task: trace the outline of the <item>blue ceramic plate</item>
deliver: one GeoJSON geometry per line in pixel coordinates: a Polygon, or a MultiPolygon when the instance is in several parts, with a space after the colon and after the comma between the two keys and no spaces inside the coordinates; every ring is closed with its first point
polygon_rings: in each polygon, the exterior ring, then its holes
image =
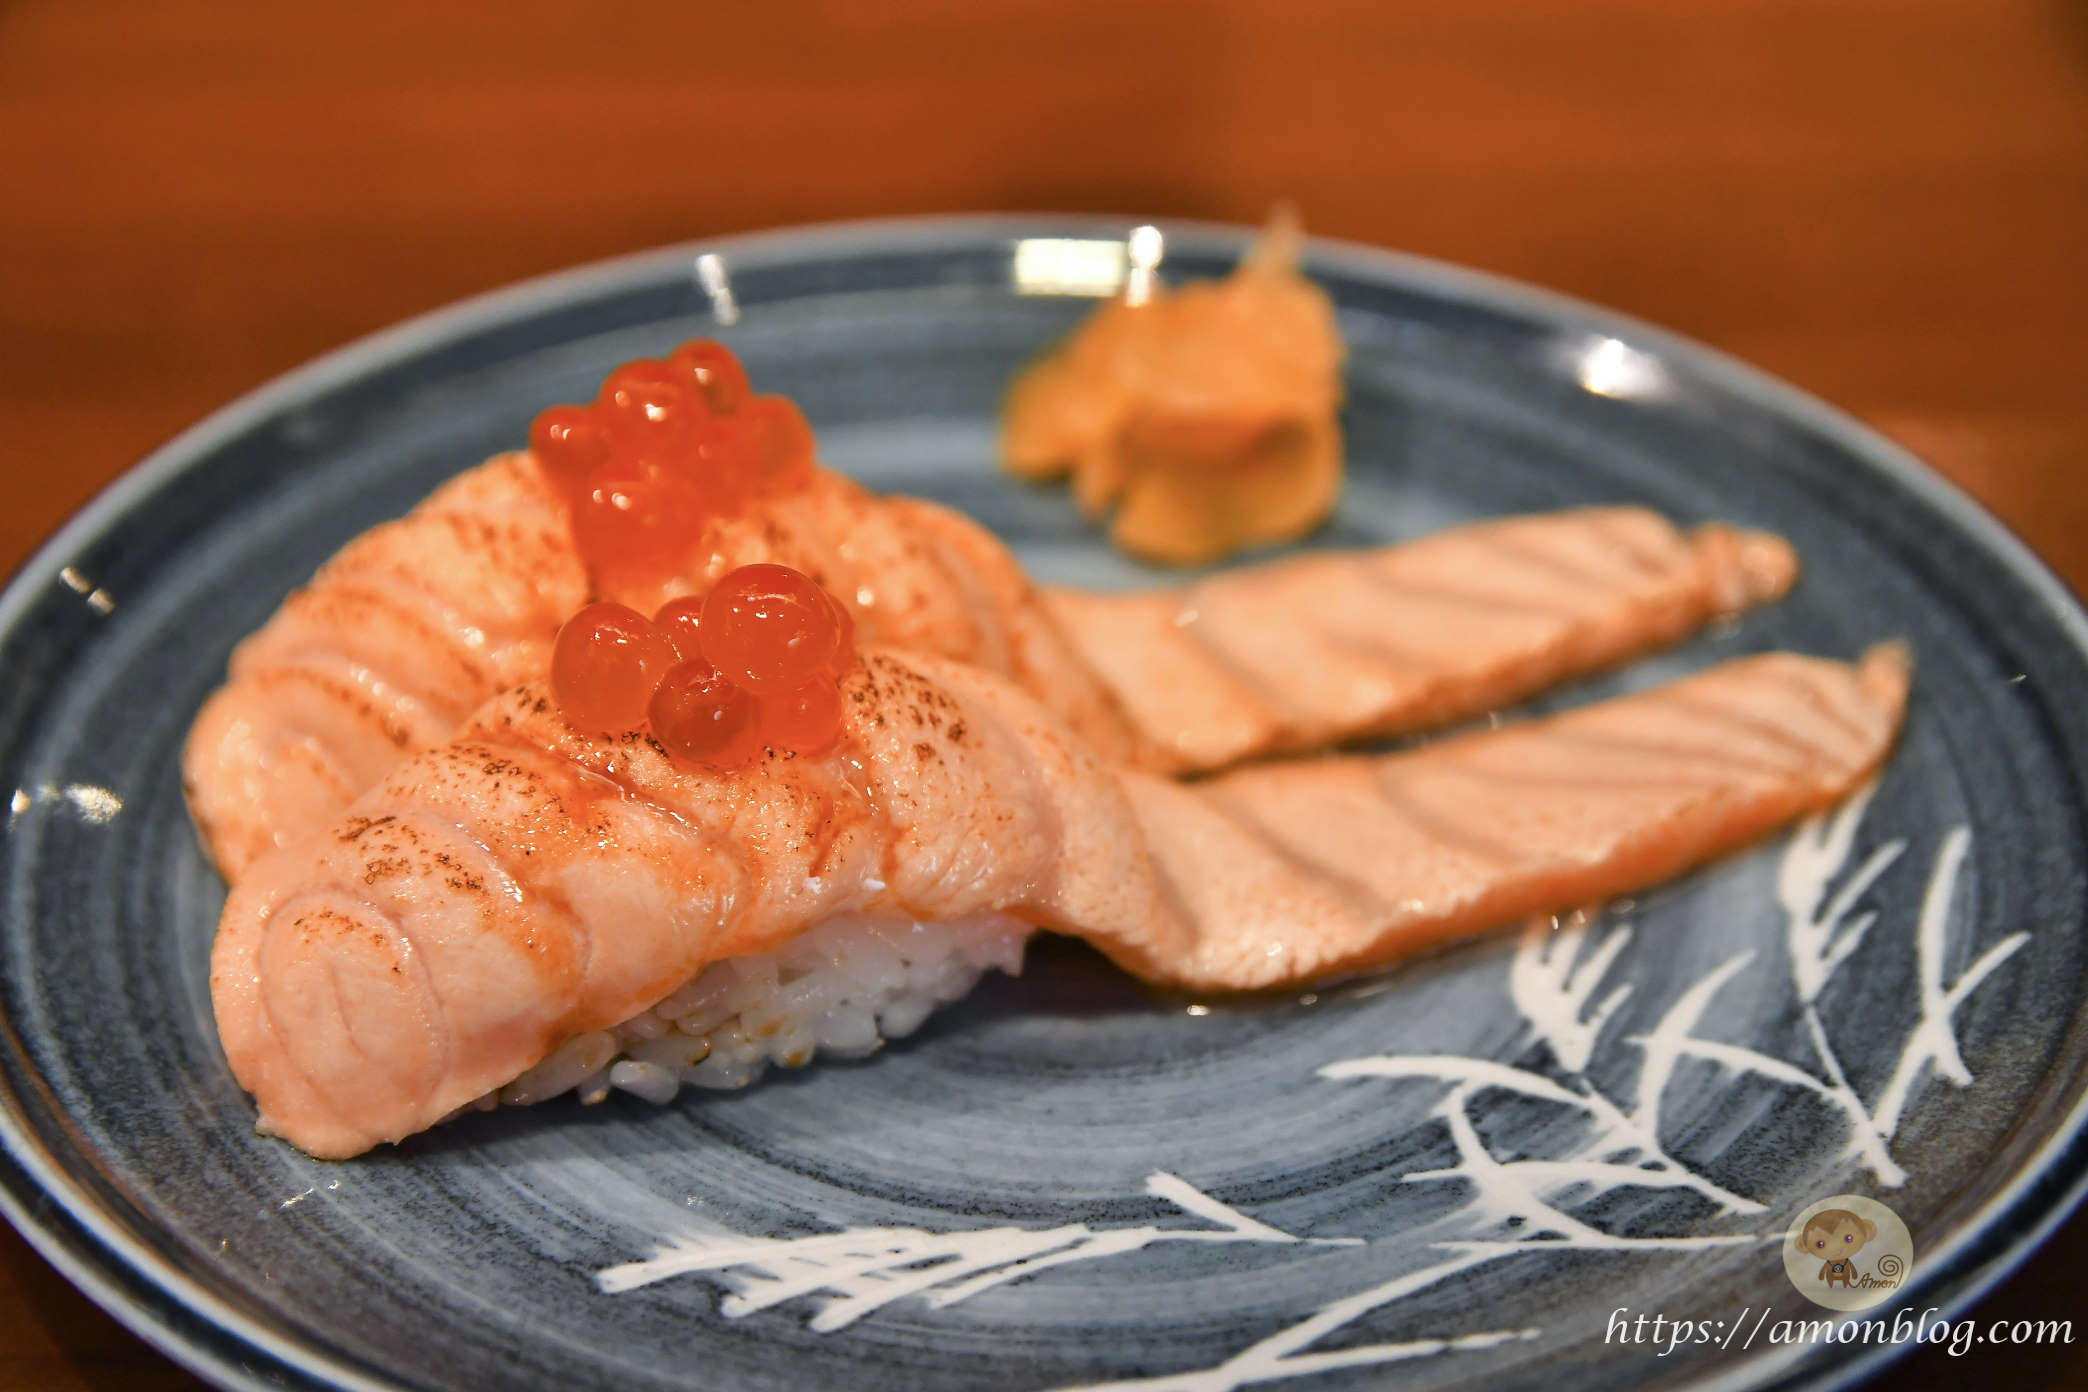
{"type": "MultiPolygon", "coordinates": [[[[584,396],[612,364],[705,333],[725,337],[761,385],[801,401],[832,464],[878,487],[953,503],[998,530],[1042,578],[1111,584],[1145,579],[1078,521],[1062,491],[1016,486],[992,462],[996,401],[1017,366],[1091,307],[1080,281],[1115,267],[1124,223],[1002,219],[875,225],[766,236],[635,257],[467,303],[340,352],[235,404],[144,463],[62,530],[0,599],[0,886],[0,1195],[13,1222],[91,1295],[171,1355],[227,1386],[1050,1388],[1163,1378],[1170,1387],[1560,1387],[1844,1381],[1890,1354],[1870,1334],[1791,1342],[1778,1321],[1820,1316],[1785,1276],[1783,1231],[1807,1206],[1839,1193],[1883,1199],[1912,1233],[1882,1314],[1963,1305],[2061,1219],[2082,1186],[2088,635],[2075,604],[2002,530],[1913,461],[1833,411],[1703,349],[1585,306],[1436,265],[1316,244],[1308,268],[1337,300],[1348,345],[1349,488],[1315,544],[1378,543],[1477,516],[1622,499],[1782,531],[1808,567],[1788,602],[1546,703],[1581,701],[1772,646],[1846,657],[1887,636],[1910,639],[1919,663],[1904,742],[1868,802],[1552,939],[1487,938],[1350,988],[1244,1004],[1149,997],[1083,949],[1055,943],[885,1052],[655,1109],[627,1097],[478,1116],[353,1162],[326,1165],[258,1136],[214,1039],[204,968],[223,888],[200,855],[180,800],[177,747],[232,647],[334,548],[487,454],[517,445],[541,405],[584,396]],[[1615,1337],[1616,1311],[1723,1323],[1664,1358],[1615,1337]]],[[[1236,231],[1179,226],[1167,235],[1168,275],[1222,273],[1244,244],[1236,231]]]]}

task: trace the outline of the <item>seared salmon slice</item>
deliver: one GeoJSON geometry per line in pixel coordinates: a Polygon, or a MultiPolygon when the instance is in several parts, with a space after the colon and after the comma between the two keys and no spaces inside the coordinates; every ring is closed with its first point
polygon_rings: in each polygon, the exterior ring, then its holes
{"type": "Polygon", "coordinates": [[[377,527],[351,543],[234,652],[226,684],[208,698],[184,750],[184,786],[203,844],[229,882],[260,854],[327,824],[403,758],[448,740],[465,716],[499,690],[545,674],[559,625],[591,597],[611,598],[650,614],[669,598],[705,591],[729,569],[772,560],[806,572],[849,606],[863,638],[952,657],[1012,676],[1041,695],[1081,736],[1110,758],[1135,763],[1140,755],[1130,725],[1096,675],[1074,653],[1013,557],[998,540],[959,514],[916,500],[881,497],[823,469],[805,489],[711,523],[683,573],[596,594],[573,547],[563,511],[530,455],[501,456],[451,482],[403,519],[377,527]]]}
{"type": "Polygon", "coordinates": [[[331,559],[231,656],[227,682],[207,700],[190,731],[183,757],[184,792],[205,848],[229,880],[265,851],[326,823],[405,756],[441,742],[494,691],[545,671],[558,624],[586,600],[586,578],[571,545],[563,510],[547,492],[529,455],[498,456],[446,484],[405,517],[363,533],[331,559]]]}
{"type": "Polygon", "coordinates": [[[1406,733],[1476,717],[1554,684],[1673,642],[1709,620],[1782,597],[1797,575],[1796,555],[1779,537],[1712,524],[1686,534],[1645,508],[1603,507],[1470,524],[1394,546],[1358,552],[1321,552],[1225,572],[1179,589],[1112,594],[1050,589],[1046,599],[1083,656],[1126,710],[1152,753],[1147,766],[1178,772],[1210,770],[1266,754],[1301,751],[1366,736],[1406,733]]]}
{"type": "Polygon", "coordinates": [[[876,649],[842,683],[848,735],[830,756],[767,758],[731,774],[679,769],[644,737],[586,738],[565,725],[540,681],[500,695],[472,717],[454,741],[405,761],[333,825],[257,862],[229,896],[213,955],[212,994],[227,1055],[268,1128],[316,1155],[345,1156],[422,1129],[522,1073],[569,1039],[636,1017],[715,962],[761,952],[850,913],[949,921],[994,912],[1088,939],[1140,977],[1202,990],[1254,989],[1354,972],[1536,911],[1569,908],[1648,885],[1841,797],[1878,767],[1898,730],[1909,676],[1904,653],[1887,647],[1853,665],[1782,655],[1744,659],[1667,688],[1402,754],[1271,764],[1189,786],[1111,768],[1060,719],[1007,678],[936,657],[876,649]]]}
{"type": "Polygon", "coordinates": [[[506,455],[461,476],[411,513],[352,542],[234,653],[228,680],[199,713],[184,752],[184,788],[207,850],[230,881],[260,854],[325,825],[404,757],[446,741],[466,714],[501,689],[543,674],[559,624],[590,597],[610,598],[652,614],[667,598],[702,592],[733,567],[766,560],[799,568],[848,604],[864,640],[944,656],[1012,677],[1059,715],[1108,762],[1169,773],[1206,771],[1255,756],[1458,719],[1677,637],[1708,618],[1780,596],[1796,571],[1789,549],[1775,538],[1712,526],[1686,536],[1644,509],[1601,509],[1483,524],[1376,551],[1303,557],[1232,572],[1181,590],[1127,595],[1038,594],[1003,542],[958,514],[922,501],[877,496],[823,469],[805,489],[711,524],[681,574],[594,594],[572,545],[561,509],[529,455],[506,455]]]}
{"type": "Polygon", "coordinates": [[[1877,769],[1900,727],[1910,677],[1904,648],[1885,644],[1854,666],[1780,653],[1740,660],[1654,690],[1393,755],[1270,763],[1187,786],[1133,773],[1123,780],[1157,871],[1194,931],[1189,945],[1165,927],[1149,939],[1085,935],[1146,978],[1212,991],[1272,987],[1361,971],[1491,926],[1604,901],[1663,881],[1841,798],[1877,769]]]}

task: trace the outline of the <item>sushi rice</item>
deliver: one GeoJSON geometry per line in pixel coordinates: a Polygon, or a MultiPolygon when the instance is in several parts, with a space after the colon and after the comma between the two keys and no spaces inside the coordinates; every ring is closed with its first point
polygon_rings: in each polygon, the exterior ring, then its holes
{"type": "Polygon", "coordinates": [[[989,968],[1018,975],[1030,925],[1004,914],[982,914],[947,922],[927,923],[899,918],[845,915],[815,926],[769,952],[713,963],[658,1004],[611,1029],[588,1032],[569,1040],[521,1076],[458,1110],[490,1110],[499,1105],[530,1105],[572,1092],[591,1105],[618,1089],[661,1105],[672,1100],[684,1086],[734,1090],[752,1083],[771,1063],[795,1069],[816,1057],[859,1058],[915,1031],[936,1008],[966,995],[989,968]]]}

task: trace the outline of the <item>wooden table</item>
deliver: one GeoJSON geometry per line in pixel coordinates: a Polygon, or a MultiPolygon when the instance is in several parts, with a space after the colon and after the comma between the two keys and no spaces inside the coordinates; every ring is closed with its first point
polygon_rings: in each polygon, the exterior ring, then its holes
{"type": "MultiPolygon", "coordinates": [[[[2088,572],[2088,7],[2056,0],[1569,0],[1421,5],[1106,0],[647,6],[514,1],[473,14],[391,0],[322,8],[155,0],[16,1],[0,11],[0,407],[5,473],[0,569],[7,568],[120,469],[215,405],[326,348],[452,298],[577,261],[674,240],[804,220],[965,209],[1106,210],[1254,221],[1279,197],[1297,201],[1313,229],[1470,263],[1608,303],[1748,357],[1881,425],[1989,504],[2079,589],[2088,572]]],[[[0,1228],[0,1388],[190,1388],[194,1381],[116,1327],[0,1228]]],[[[2088,1271],[2088,1222],[2076,1221],[1982,1308],[1992,1316],[2071,1319],[2088,1271]]],[[[2088,1318],[2073,1348],[1983,1349],[1959,1365],[1926,1351],[1901,1372],[2054,1388],[2088,1382],[2088,1318]]]]}

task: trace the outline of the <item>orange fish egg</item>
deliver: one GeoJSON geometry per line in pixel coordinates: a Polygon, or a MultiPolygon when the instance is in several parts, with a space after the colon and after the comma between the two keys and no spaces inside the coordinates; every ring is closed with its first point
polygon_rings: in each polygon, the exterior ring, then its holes
{"type": "Polygon", "coordinates": [[[537,416],[530,433],[531,449],[567,510],[574,546],[596,581],[642,583],[665,574],[699,572],[691,557],[715,521],[741,513],[754,500],[791,492],[810,483],[816,466],[813,434],[797,406],[777,395],[751,396],[745,371],[728,349],[711,340],[686,343],[664,359],[637,359],[611,371],[589,406],[555,406],[537,416]]]}
{"type": "Polygon", "coordinates": [[[798,407],[784,396],[768,395],[752,398],[734,420],[738,425],[738,461],[750,486],[758,493],[782,493],[809,483],[813,466],[814,440],[809,426],[798,407]]]}
{"type": "Polygon", "coordinates": [[[684,595],[668,601],[655,613],[653,622],[668,636],[683,660],[701,659],[700,628],[703,597],[695,595],[684,595]]]}
{"type": "Polygon", "coordinates": [[[551,670],[553,693],[570,723],[590,730],[619,731],[636,727],[645,717],[656,686],[678,659],[666,635],[640,613],[618,604],[597,601],[584,607],[561,627],[554,646],[551,670]]]}
{"type": "Polygon", "coordinates": [[[537,458],[560,497],[570,506],[585,489],[588,476],[611,456],[615,446],[590,408],[581,406],[554,406],[537,415],[530,432],[531,453],[537,458]]]}
{"type": "Polygon", "coordinates": [[[569,503],[569,523],[576,546],[596,576],[635,581],[673,567],[689,548],[691,526],[713,510],[701,481],[676,468],[672,460],[657,454],[618,454],[597,467],[588,478],[584,490],[569,503]]]}
{"type": "Polygon", "coordinates": [[[652,695],[648,709],[653,734],[673,758],[688,763],[727,768],[749,762],[760,753],[765,740],[760,707],[755,698],[726,679],[708,661],[698,658],[679,663],[667,672],[652,695]]]}
{"type": "Polygon", "coordinates": [[[735,683],[758,695],[778,695],[801,687],[817,676],[836,673],[853,655],[843,650],[844,632],[834,604],[811,578],[789,567],[766,563],[743,566],[722,578],[706,598],[700,619],[703,654],[735,683]]]}
{"type": "Polygon", "coordinates": [[[614,732],[649,726],[654,739],[679,763],[718,769],[742,767],[769,749],[813,756],[835,747],[845,730],[838,678],[856,661],[853,622],[844,606],[803,573],[781,565],[757,564],[729,572],[707,596],[682,596],[666,602],[651,621],[621,605],[595,602],[578,612],[560,631],[553,657],[553,690],[562,710],[577,727],[614,732]]]}
{"type": "Polygon", "coordinates": [[[694,340],[679,347],[668,358],[667,362],[699,387],[713,412],[723,415],[738,411],[750,394],[750,382],[742,366],[730,351],[714,340],[694,340]]]}
{"type": "Polygon", "coordinates": [[[808,756],[824,753],[838,743],[844,730],[842,706],[837,682],[830,677],[823,677],[780,695],[762,698],[762,731],[770,744],[808,756]]]}

